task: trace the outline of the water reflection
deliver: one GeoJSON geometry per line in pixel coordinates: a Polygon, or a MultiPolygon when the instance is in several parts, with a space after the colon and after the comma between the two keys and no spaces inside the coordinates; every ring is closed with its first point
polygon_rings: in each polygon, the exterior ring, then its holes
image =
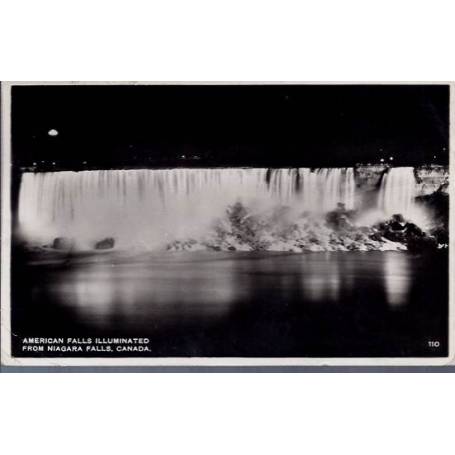
{"type": "Polygon", "coordinates": [[[124,261],[112,256],[105,262],[97,261],[77,264],[73,267],[61,272],[59,278],[49,284],[50,291],[54,298],[76,311],[79,317],[93,324],[108,326],[114,322],[139,324],[157,321],[164,323],[177,319],[186,320],[193,318],[216,318],[224,315],[229,311],[229,307],[236,299],[236,286],[232,283],[231,262],[225,262],[215,269],[210,270],[210,261],[200,262],[189,262],[176,256],[163,260],[153,255],[146,261],[140,259],[124,261]]]}
{"type": "Polygon", "coordinates": [[[333,257],[328,254],[324,254],[319,257],[314,255],[307,256],[302,262],[302,282],[304,294],[309,300],[318,301],[336,301],[339,299],[340,285],[341,284],[339,267],[340,257],[333,257]]]}
{"type": "Polygon", "coordinates": [[[413,276],[410,264],[409,256],[394,252],[391,252],[386,255],[383,262],[384,266],[384,273],[383,273],[388,304],[394,307],[405,305],[409,299],[409,293],[413,276]]]}
{"type": "Polygon", "coordinates": [[[375,302],[380,297],[384,304],[393,307],[404,305],[409,301],[409,294],[413,278],[409,255],[402,253],[355,253],[278,254],[274,253],[174,253],[160,256],[154,255],[127,259],[110,255],[104,258],[75,260],[74,265],[57,272],[57,276],[47,282],[48,291],[53,298],[74,311],[78,318],[92,325],[108,327],[113,324],[143,326],[184,324],[202,320],[215,322],[226,317],[235,309],[253,303],[262,307],[278,307],[296,303],[304,306],[335,304],[346,305],[354,298],[366,305],[373,294],[375,302]]]}

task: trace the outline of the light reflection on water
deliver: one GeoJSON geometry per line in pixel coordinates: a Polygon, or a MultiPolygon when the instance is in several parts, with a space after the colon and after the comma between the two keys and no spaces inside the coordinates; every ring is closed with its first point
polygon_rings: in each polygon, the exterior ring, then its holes
{"type": "Polygon", "coordinates": [[[407,302],[411,284],[411,278],[409,258],[408,256],[399,254],[387,254],[384,259],[384,279],[387,298],[389,305],[396,307],[404,305],[407,302]]]}
{"type": "Polygon", "coordinates": [[[102,327],[115,323],[148,327],[158,322],[162,325],[191,323],[195,321],[215,321],[228,317],[231,312],[253,302],[260,307],[286,305],[290,302],[299,306],[330,305],[344,305],[354,298],[367,305],[371,294],[391,308],[404,305],[409,302],[409,295],[413,278],[410,255],[400,252],[368,252],[289,254],[265,253],[198,253],[174,253],[133,257],[124,257],[112,254],[96,258],[74,259],[71,266],[55,272],[56,276],[47,282],[48,291],[55,299],[75,312],[80,320],[102,327]]]}
{"type": "Polygon", "coordinates": [[[312,301],[336,301],[339,299],[340,285],[340,279],[339,260],[333,260],[330,256],[324,255],[321,259],[321,261],[304,261],[302,268],[302,284],[306,294],[312,301]]]}

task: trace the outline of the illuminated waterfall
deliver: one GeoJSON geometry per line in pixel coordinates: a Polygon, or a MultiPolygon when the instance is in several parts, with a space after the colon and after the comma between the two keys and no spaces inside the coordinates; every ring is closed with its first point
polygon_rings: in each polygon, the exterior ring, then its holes
{"type": "Polygon", "coordinates": [[[395,168],[390,168],[385,174],[381,183],[379,195],[379,206],[388,217],[394,214],[401,214],[409,218],[415,217],[416,213],[415,196],[416,182],[414,174],[414,169],[411,167],[397,167],[395,168]]]}
{"type": "Polygon", "coordinates": [[[310,211],[315,212],[321,211],[326,212],[335,208],[338,202],[344,203],[347,209],[353,209],[355,205],[355,191],[354,170],[351,168],[327,168],[312,170],[308,168],[300,168],[298,169],[276,169],[270,171],[270,186],[273,192],[278,194],[286,201],[298,200],[303,208],[310,211]]]}
{"type": "Polygon", "coordinates": [[[75,238],[79,247],[92,247],[94,242],[107,237],[114,237],[118,248],[134,246],[153,248],[177,238],[184,238],[198,235],[208,229],[215,218],[222,216],[228,205],[240,201],[254,210],[264,210],[278,204],[286,204],[300,211],[325,213],[341,201],[349,209],[354,208],[356,202],[354,172],[352,168],[317,169],[311,170],[306,168],[294,169],[228,168],[218,169],[118,170],[73,172],[69,171],[42,173],[23,173],[20,190],[18,219],[20,232],[27,241],[48,244],[57,236],[75,238]]]}

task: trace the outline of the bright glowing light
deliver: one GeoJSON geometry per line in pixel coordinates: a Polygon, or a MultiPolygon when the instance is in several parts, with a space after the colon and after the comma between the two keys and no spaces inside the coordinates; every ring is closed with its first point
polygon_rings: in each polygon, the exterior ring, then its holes
{"type": "Polygon", "coordinates": [[[55,129],[51,129],[48,131],[48,135],[52,137],[54,137],[58,135],[60,133],[55,129]]]}
{"type": "Polygon", "coordinates": [[[392,155],[390,158],[389,156],[389,160],[394,161],[392,160],[394,159],[392,155]]]}

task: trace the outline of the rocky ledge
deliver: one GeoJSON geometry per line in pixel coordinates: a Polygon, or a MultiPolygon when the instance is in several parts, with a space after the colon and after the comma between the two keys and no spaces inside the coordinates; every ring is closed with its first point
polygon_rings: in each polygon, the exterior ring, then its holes
{"type": "Polygon", "coordinates": [[[429,249],[446,248],[448,243],[448,227],[442,222],[426,232],[415,224],[407,220],[400,214],[370,226],[358,225],[357,212],[346,210],[343,204],[339,204],[337,209],[328,213],[324,219],[313,217],[305,212],[295,217],[288,207],[278,207],[267,213],[255,214],[239,202],[227,208],[225,216],[214,224],[213,231],[201,239],[191,239],[177,240],[167,245],[169,251],[188,251],[205,250],[228,251],[289,251],[294,252],[317,251],[398,251],[406,250],[417,251],[429,249]]]}

